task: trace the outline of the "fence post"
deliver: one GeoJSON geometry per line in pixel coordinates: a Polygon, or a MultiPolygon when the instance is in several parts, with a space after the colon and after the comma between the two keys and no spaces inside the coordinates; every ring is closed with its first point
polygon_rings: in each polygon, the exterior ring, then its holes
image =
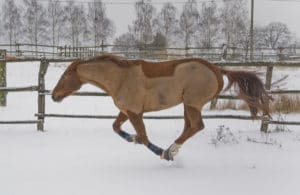
{"type": "Polygon", "coordinates": [[[20,44],[18,43],[16,43],[16,56],[21,56],[22,54],[21,50],[20,49],[20,44]]]}
{"type": "Polygon", "coordinates": [[[65,45],[64,48],[64,57],[67,57],[67,45],[65,45]]]}
{"type": "Polygon", "coordinates": [[[104,51],[104,41],[102,39],[101,44],[101,55],[103,55],[104,51]]]}
{"type": "Polygon", "coordinates": [[[82,60],[83,56],[82,54],[83,52],[83,47],[80,47],[79,52],[79,56],[82,60]]]}
{"type": "MultiPolygon", "coordinates": [[[[266,90],[270,90],[271,88],[272,78],[273,70],[273,66],[269,65],[267,66],[266,79],[265,86],[266,90]]],[[[261,125],[261,129],[259,129],[263,132],[267,132],[268,128],[268,123],[269,125],[268,119],[267,117],[263,117],[261,125]]],[[[268,106],[269,108],[269,101],[270,100],[266,99],[266,103],[268,106]]],[[[266,114],[264,111],[263,116],[266,116],[266,114]]]]}
{"type": "Polygon", "coordinates": [[[189,48],[186,46],[185,49],[185,58],[187,58],[189,54],[188,53],[189,48]]]}
{"type": "Polygon", "coordinates": [[[40,131],[44,131],[44,123],[45,105],[45,93],[44,95],[45,89],[45,74],[46,74],[49,63],[45,58],[42,58],[40,65],[39,73],[38,78],[38,117],[37,130],[40,131]]]}
{"type": "MultiPolygon", "coordinates": [[[[0,50],[0,87],[6,87],[6,50],[0,50]]],[[[0,94],[0,106],[6,106],[6,98],[7,92],[1,91],[0,94]]]]}

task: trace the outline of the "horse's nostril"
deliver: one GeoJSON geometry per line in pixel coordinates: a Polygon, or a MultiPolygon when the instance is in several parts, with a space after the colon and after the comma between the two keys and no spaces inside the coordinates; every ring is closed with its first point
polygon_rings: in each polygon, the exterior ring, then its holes
{"type": "Polygon", "coordinates": [[[52,97],[53,101],[58,101],[60,99],[58,97],[52,94],[52,97]]]}

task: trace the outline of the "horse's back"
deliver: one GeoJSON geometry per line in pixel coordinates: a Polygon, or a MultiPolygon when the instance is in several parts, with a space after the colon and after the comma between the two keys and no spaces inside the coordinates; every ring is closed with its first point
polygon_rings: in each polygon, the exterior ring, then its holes
{"type": "Polygon", "coordinates": [[[198,61],[188,61],[176,65],[172,75],[151,78],[147,78],[146,87],[145,105],[145,109],[148,111],[158,110],[168,108],[176,105],[182,102],[189,105],[196,107],[201,107],[207,102],[216,94],[218,90],[219,84],[217,76],[214,71],[211,70],[211,68],[204,64],[202,64],[198,61]]]}

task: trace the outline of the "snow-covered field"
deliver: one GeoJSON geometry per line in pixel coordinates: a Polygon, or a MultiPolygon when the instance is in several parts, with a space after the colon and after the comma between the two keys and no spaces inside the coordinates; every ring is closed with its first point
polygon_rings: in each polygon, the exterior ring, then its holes
{"type": "MultiPolygon", "coordinates": [[[[260,121],[225,120],[219,119],[215,120],[209,119],[205,120],[206,129],[192,138],[183,146],[174,162],[168,162],[161,160],[141,145],[130,144],[124,141],[113,132],[111,126],[113,120],[77,119],[67,119],[47,118],[45,122],[46,132],[36,132],[36,125],[0,125],[0,195],[100,195],[118,195],[122,194],[141,195],[180,194],[193,195],[204,194],[253,195],[264,194],[279,195],[283,194],[296,195],[300,193],[299,183],[300,179],[300,126],[270,127],[287,130],[283,132],[275,132],[267,135],[259,133],[260,121]]],[[[46,113],[89,114],[118,114],[109,97],[69,97],[59,104],[53,102],[47,96],[46,113]]],[[[34,114],[37,110],[37,95],[35,91],[26,93],[8,93],[8,107],[0,107],[0,120],[24,119],[35,119],[34,114]]],[[[183,125],[183,120],[145,120],[150,140],[154,143],[164,148],[168,147],[181,132],[183,125]]],[[[38,62],[31,63],[11,63],[7,64],[8,87],[33,85],[37,83],[38,62]]],[[[287,81],[291,86],[281,86],[290,89],[300,89],[300,69],[289,69],[276,70],[275,77],[279,79],[282,75],[289,74],[287,81]]],[[[50,65],[46,80],[47,88],[51,90],[65,68],[64,64],[59,63],[50,65]]],[[[243,111],[205,111],[205,114],[249,114],[243,111]]],[[[164,111],[158,114],[178,115],[182,113],[182,108],[180,106],[164,111]]],[[[300,114],[291,114],[283,117],[292,120],[300,120],[300,114]]],[[[127,122],[123,128],[133,133],[131,125],[127,122]]],[[[95,87],[87,86],[82,90],[94,91],[95,87]]]]}

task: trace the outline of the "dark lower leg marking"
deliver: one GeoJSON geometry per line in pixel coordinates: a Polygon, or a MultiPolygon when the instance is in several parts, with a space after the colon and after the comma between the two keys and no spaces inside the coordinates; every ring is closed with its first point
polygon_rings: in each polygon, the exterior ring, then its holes
{"type": "Polygon", "coordinates": [[[121,129],[118,133],[117,131],[117,134],[127,141],[129,142],[133,142],[137,144],[142,144],[142,143],[139,138],[135,135],[130,134],[122,130],[121,129]]]}
{"type": "Polygon", "coordinates": [[[122,130],[121,131],[121,126],[128,118],[124,113],[120,112],[118,116],[114,122],[113,124],[113,128],[116,133],[121,137],[127,141],[129,142],[140,143],[141,143],[137,136],[135,135],[130,134],[122,130]]]}
{"type": "Polygon", "coordinates": [[[130,134],[129,134],[126,132],[122,130],[121,129],[118,133],[118,135],[119,135],[124,139],[129,142],[133,142],[133,136],[130,134]]]}
{"type": "Polygon", "coordinates": [[[150,142],[147,147],[149,148],[147,149],[149,149],[157,155],[161,156],[163,152],[163,149],[155,145],[150,142]]]}

